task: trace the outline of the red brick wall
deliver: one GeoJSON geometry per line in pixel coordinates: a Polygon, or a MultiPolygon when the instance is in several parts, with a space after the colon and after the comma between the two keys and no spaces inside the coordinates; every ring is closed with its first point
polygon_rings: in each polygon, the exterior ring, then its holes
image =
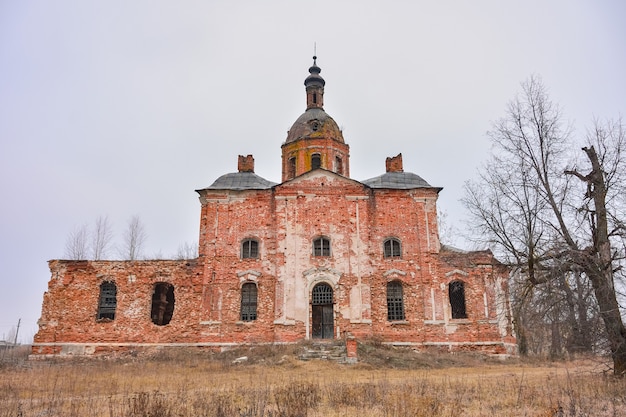
{"type": "Polygon", "coordinates": [[[155,344],[175,344],[223,346],[239,343],[294,342],[311,336],[311,290],[317,283],[326,282],[333,288],[335,338],[342,338],[348,332],[359,338],[375,337],[389,343],[411,343],[418,347],[431,345],[446,349],[480,349],[500,354],[514,347],[506,297],[507,270],[496,262],[489,252],[460,253],[440,251],[436,214],[437,189],[395,190],[374,190],[355,181],[324,171],[314,171],[269,190],[243,191],[201,191],[200,258],[192,261],[50,261],[52,276],[44,299],[39,331],[32,351],[38,354],[87,353],[155,344]],[[170,282],[175,288],[175,310],[171,322],[164,326],[153,325],[150,315],[152,291],[156,282],[170,282]],[[113,280],[117,286],[117,310],[115,320],[96,320],[100,283],[113,280]],[[405,321],[389,323],[387,316],[386,286],[391,279],[403,283],[405,321]],[[451,320],[446,286],[453,280],[461,280],[465,284],[467,319],[451,320]],[[240,322],[241,285],[253,282],[258,287],[258,318],[250,322],[240,322]],[[389,259],[383,258],[383,240],[393,236],[402,242],[402,257],[389,259]],[[319,236],[329,237],[332,247],[332,257],[312,256],[312,240],[319,236]],[[240,259],[241,241],[252,237],[259,242],[259,259],[240,259]]]}

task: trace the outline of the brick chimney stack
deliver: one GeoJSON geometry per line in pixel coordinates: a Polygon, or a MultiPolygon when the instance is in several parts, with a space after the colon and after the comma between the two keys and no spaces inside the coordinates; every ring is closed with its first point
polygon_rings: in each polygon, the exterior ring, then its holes
{"type": "Polygon", "coordinates": [[[401,153],[394,157],[387,157],[386,160],[386,172],[403,172],[403,168],[402,155],[401,153]]]}
{"type": "Polygon", "coordinates": [[[254,172],[254,159],[252,155],[242,156],[244,155],[239,155],[238,160],[238,171],[241,172],[254,172]]]}

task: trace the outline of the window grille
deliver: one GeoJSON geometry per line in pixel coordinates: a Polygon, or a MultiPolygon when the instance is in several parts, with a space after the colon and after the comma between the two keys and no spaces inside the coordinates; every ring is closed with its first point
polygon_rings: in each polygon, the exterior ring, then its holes
{"type": "Polygon", "coordinates": [[[452,317],[454,319],[460,319],[467,318],[465,297],[464,288],[464,283],[460,281],[454,281],[449,284],[449,299],[451,307],[452,317]]]}
{"type": "Polygon", "coordinates": [[[330,240],[326,238],[322,237],[321,238],[315,239],[313,243],[313,255],[316,256],[330,256],[331,253],[330,248],[330,240]]]}
{"type": "Polygon", "coordinates": [[[313,289],[312,296],[312,305],[326,305],[333,304],[333,291],[331,286],[325,283],[317,284],[313,289]]]}
{"type": "Polygon", "coordinates": [[[107,319],[114,320],[115,316],[117,300],[116,299],[116,287],[115,283],[111,282],[103,282],[100,286],[100,295],[98,309],[97,319],[107,319]]]}
{"type": "Polygon", "coordinates": [[[242,259],[258,258],[258,242],[253,239],[247,239],[242,242],[241,255],[242,259]]]}
{"type": "Polygon", "coordinates": [[[387,284],[387,297],[388,319],[390,321],[394,321],[405,320],[404,308],[403,301],[403,291],[402,284],[397,281],[392,281],[387,284]]]}
{"type": "Polygon", "coordinates": [[[253,321],[257,319],[257,286],[253,283],[246,283],[242,285],[241,294],[241,321],[253,321]]]}
{"type": "Polygon", "coordinates": [[[401,244],[399,240],[394,238],[391,238],[384,241],[384,258],[398,257],[402,256],[401,255],[401,244]]]}

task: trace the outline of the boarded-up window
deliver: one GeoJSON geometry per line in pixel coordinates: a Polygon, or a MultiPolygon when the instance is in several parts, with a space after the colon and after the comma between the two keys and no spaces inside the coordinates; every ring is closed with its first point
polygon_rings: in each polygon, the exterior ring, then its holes
{"type": "Polygon", "coordinates": [[[242,285],[241,294],[241,313],[240,317],[242,321],[253,321],[257,319],[257,286],[253,283],[246,283],[242,285]]]}
{"type": "Polygon", "coordinates": [[[117,300],[116,299],[116,292],[117,294],[116,286],[114,282],[103,282],[100,286],[100,292],[98,310],[97,319],[107,319],[114,320],[115,316],[117,300]]]}
{"type": "Polygon", "coordinates": [[[454,319],[460,319],[467,318],[465,297],[464,284],[462,281],[452,281],[449,285],[449,299],[451,307],[452,317],[454,319]]]}
{"type": "Polygon", "coordinates": [[[175,299],[174,296],[174,286],[168,283],[163,282],[155,283],[152,299],[151,319],[154,324],[159,325],[165,325],[169,324],[173,316],[175,299]]]}
{"type": "Polygon", "coordinates": [[[390,321],[394,321],[405,320],[404,308],[403,301],[403,289],[402,284],[398,281],[392,281],[387,284],[387,297],[388,319],[390,321]]]}

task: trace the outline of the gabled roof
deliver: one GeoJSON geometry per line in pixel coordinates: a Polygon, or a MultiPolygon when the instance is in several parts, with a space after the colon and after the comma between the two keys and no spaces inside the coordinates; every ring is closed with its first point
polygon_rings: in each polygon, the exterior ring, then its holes
{"type": "Polygon", "coordinates": [[[343,181],[354,184],[354,185],[363,186],[364,184],[358,181],[348,177],[343,176],[332,171],[321,168],[316,168],[318,169],[311,170],[297,176],[291,179],[289,179],[280,184],[277,184],[277,186],[292,185],[297,183],[310,177],[322,174],[329,177],[334,177],[338,180],[343,181]]]}

